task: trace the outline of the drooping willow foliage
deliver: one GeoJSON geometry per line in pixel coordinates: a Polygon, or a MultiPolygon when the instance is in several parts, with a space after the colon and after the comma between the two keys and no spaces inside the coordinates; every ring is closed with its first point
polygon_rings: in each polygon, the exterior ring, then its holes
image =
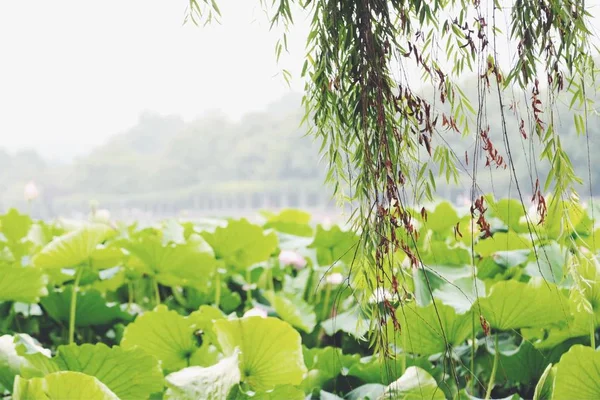
{"type": "MultiPolygon", "coordinates": [[[[505,168],[512,174],[517,192],[525,210],[531,199],[525,193],[532,193],[539,220],[543,221],[549,207],[562,207],[576,197],[576,189],[587,177],[576,177],[572,163],[561,145],[556,104],[558,98],[566,99],[585,147],[588,115],[592,107],[590,96],[594,92],[595,54],[591,17],[584,0],[518,0],[514,1],[418,0],[272,0],[263,0],[272,11],[273,23],[293,24],[295,8],[302,8],[312,19],[303,74],[306,79],[305,104],[314,135],[320,140],[329,164],[328,178],[343,201],[356,205],[351,219],[362,234],[362,242],[356,252],[362,266],[375,276],[378,288],[384,288],[400,298],[406,295],[394,274],[389,273],[395,254],[403,254],[413,268],[422,268],[420,258],[410,243],[418,237],[413,210],[435,195],[437,178],[455,181],[460,173],[468,174],[472,180],[471,195],[472,234],[486,235],[491,230],[485,216],[486,201],[477,183],[481,162],[488,168],[505,168]],[[539,179],[532,166],[532,180],[519,183],[513,160],[514,153],[525,150],[523,142],[541,146],[541,152],[534,157],[551,165],[546,179],[539,179]],[[447,134],[469,137],[473,142],[470,153],[456,154],[446,141],[447,134]],[[477,95],[471,99],[460,87],[465,78],[476,81],[477,95]],[[489,113],[501,114],[501,126],[489,126],[489,113]],[[509,131],[506,122],[514,119],[519,130],[509,131]],[[421,89],[426,86],[434,89],[427,94],[421,89]],[[553,192],[551,200],[543,195],[553,192]]],[[[192,19],[220,14],[215,2],[190,0],[190,15],[192,19]]],[[[394,309],[390,304],[373,321],[396,325],[394,309]]],[[[377,345],[385,344],[385,338],[381,335],[373,339],[377,345]]],[[[285,36],[278,45],[278,55],[286,43],[285,36]]],[[[531,234],[535,234],[536,224],[530,219],[531,234]]]]}

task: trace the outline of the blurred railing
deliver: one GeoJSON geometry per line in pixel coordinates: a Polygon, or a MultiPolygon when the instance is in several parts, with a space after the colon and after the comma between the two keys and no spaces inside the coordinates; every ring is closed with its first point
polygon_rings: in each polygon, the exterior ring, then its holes
{"type": "MultiPolygon", "coordinates": [[[[190,218],[213,217],[247,217],[255,215],[261,210],[278,210],[286,208],[298,208],[312,213],[315,220],[330,219],[338,219],[341,215],[350,213],[349,209],[341,210],[332,198],[332,187],[314,180],[305,181],[270,181],[215,182],[188,186],[184,188],[141,193],[93,193],[54,194],[41,190],[40,196],[30,204],[24,201],[7,203],[0,200],[0,212],[12,207],[31,213],[34,217],[47,219],[56,217],[83,218],[89,214],[93,202],[98,208],[107,209],[114,218],[125,220],[154,220],[180,216],[190,218]]],[[[437,196],[455,202],[463,191],[460,189],[438,188],[437,196]]]]}
{"type": "Polygon", "coordinates": [[[299,208],[318,213],[336,212],[331,189],[323,184],[317,184],[313,181],[257,182],[246,181],[195,185],[181,189],[143,193],[121,193],[117,194],[83,193],[50,196],[42,191],[39,197],[30,204],[0,204],[0,208],[4,209],[15,206],[23,210],[30,210],[33,215],[40,218],[50,218],[59,216],[76,217],[88,214],[93,202],[100,208],[109,210],[114,217],[122,219],[155,218],[163,218],[184,215],[191,216],[235,216],[255,214],[258,210],[267,209],[299,208]]]}

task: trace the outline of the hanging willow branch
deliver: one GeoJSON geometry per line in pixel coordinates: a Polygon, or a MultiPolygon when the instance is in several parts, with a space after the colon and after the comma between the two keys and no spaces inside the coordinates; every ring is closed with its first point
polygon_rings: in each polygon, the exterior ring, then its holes
{"type": "MultiPolygon", "coordinates": [[[[531,178],[530,189],[542,222],[549,207],[559,207],[564,201],[554,201],[549,205],[543,193],[552,190],[555,199],[570,200],[580,180],[561,145],[554,109],[558,93],[567,92],[571,97],[571,107],[588,103],[585,93],[586,77],[596,69],[587,21],[590,16],[583,0],[517,0],[512,2],[451,0],[273,0],[273,23],[292,24],[292,5],[301,7],[312,16],[311,30],[307,39],[307,55],[303,73],[307,83],[304,101],[314,134],[322,143],[322,150],[329,162],[328,178],[340,199],[356,206],[351,218],[363,238],[357,256],[363,272],[374,277],[373,289],[386,289],[398,298],[406,297],[406,290],[393,272],[394,257],[404,258],[414,270],[424,268],[415,244],[419,239],[414,210],[421,210],[420,219],[426,220],[427,214],[421,203],[434,198],[437,177],[441,175],[449,181],[458,181],[459,170],[469,173],[464,164],[473,163],[471,211],[474,226],[484,237],[490,234],[490,226],[485,217],[485,200],[477,185],[478,161],[484,158],[486,168],[508,168],[516,181],[511,145],[521,140],[534,141],[543,148],[539,158],[548,161],[551,167],[545,182],[531,178]],[[473,153],[462,161],[447,144],[445,136],[458,134],[474,138],[473,153]],[[477,78],[477,103],[475,108],[457,82],[470,74],[477,78]],[[502,114],[503,127],[490,127],[486,117],[491,111],[502,114]],[[418,80],[434,89],[433,95],[421,95],[410,85],[418,80]],[[507,42],[510,65],[503,65],[497,42],[507,42]],[[516,117],[519,130],[508,133],[505,120],[516,117]],[[496,24],[502,14],[509,19],[506,33],[496,24]],[[515,89],[523,93],[527,104],[516,105],[515,89]],[[502,130],[502,141],[494,143],[492,130],[502,130]],[[497,109],[489,110],[489,99],[495,99],[497,109]],[[543,87],[547,94],[546,99],[541,95],[543,87]]],[[[372,319],[379,324],[401,329],[392,304],[387,305],[372,319]]],[[[373,340],[385,349],[387,341],[381,336],[373,340]]],[[[191,0],[191,10],[198,10],[197,1],[191,0]]]]}

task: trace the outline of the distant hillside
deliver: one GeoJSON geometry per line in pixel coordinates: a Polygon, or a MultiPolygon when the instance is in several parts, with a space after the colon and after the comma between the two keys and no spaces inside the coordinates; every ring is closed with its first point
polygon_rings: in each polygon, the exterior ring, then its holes
{"type": "Polygon", "coordinates": [[[116,136],[104,146],[97,149],[90,156],[76,162],[73,169],[72,190],[89,194],[104,193],[127,193],[166,190],[204,183],[247,180],[266,181],[294,179],[321,180],[323,168],[319,166],[318,148],[307,138],[302,137],[305,132],[300,126],[302,115],[299,96],[285,98],[274,104],[266,112],[250,114],[235,123],[219,115],[209,115],[187,124],[175,116],[142,115],[137,125],[126,133],[116,136]]]}
{"type": "Polygon", "coordinates": [[[0,205],[22,204],[22,188],[27,181],[33,180],[40,186],[45,203],[72,197],[90,199],[115,195],[139,196],[145,193],[159,193],[163,191],[175,191],[193,186],[242,181],[269,182],[302,180],[321,185],[324,178],[324,167],[319,163],[318,146],[305,136],[306,129],[300,127],[303,111],[300,105],[301,96],[296,94],[287,96],[269,106],[265,111],[247,115],[236,123],[220,115],[208,115],[186,124],[179,116],[164,116],[147,112],[141,115],[136,126],[125,132],[114,136],[105,144],[68,166],[50,165],[34,152],[23,152],[12,156],[0,151],[0,169],[13,172],[0,177],[0,205]]]}
{"type": "MultiPolygon", "coordinates": [[[[262,204],[266,196],[282,195],[288,199],[294,191],[306,191],[316,206],[329,197],[330,189],[323,186],[326,167],[319,157],[319,144],[305,136],[306,128],[300,126],[304,111],[300,104],[301,95],[289,95],[270,105],[265,111],[249,114],[237,121],[232,121],[218,114],[207,115],[187,123],[177,116],[165,116],[147,112],[140,115],[138,123],[128,131],[116,135],[105,144],[69,165],[51,164],[32,151],[9,154],[0,150],[0,209],[16,206],[24,208],[23,187],[30,179],[37,183],[42,194],[33,210],[47,217],[73,209],[86,210],[91,199],[98,199],[102,206],[156,208],[167,212],[213,204],[262,204]]],[[[536,174],[543,184],[548,165],[538,161],[541,148],[534,142],[522,139],[517,121],[511,112],[506,111],[507,129],[517,172],[525,195],[529,195],[536,174]]],[[[469,190],[472,159],[466,166],[465,151],[472,155],[475,144],[473,136],[466,138],[457,133],[438,126],[438,135],[433,137],[436,144],[448,143],[454,151],[454,155],[467,169],[461,171],[458,187],[451,188],[443,178],[438,180],[438,196],[453,198],[469,190]]],[[[586,139],[577,136],[573,120],[563,120],[559,126],[562,144],[571,156],[577,172],[584,182],[589,182],[586,139]]],[[[508,169],[483,169],[486,158],[482,156],[478,181],[481,191],[516,196],[516,190],[508,169]]],[[[491,129],[489,134],[500,154],[508,159],[501,128],[502,122],[497,106],[490,103],[486,122],[491,129]]],[[[588,122],[590,154],[600,153],[600,117],[591,113],[588,122]]],[[[591,162],[592,186],[596,194],[600,186],[596,179],[600,172],[600,164],[591,162]]],[[[580,187],[583,196],[589,194],[589,188],[580,187]]],[[[559,102],[558,117],[566,107],[559,102]]],[[[430,160],[424,151],[422,160],[430,160]]]]}

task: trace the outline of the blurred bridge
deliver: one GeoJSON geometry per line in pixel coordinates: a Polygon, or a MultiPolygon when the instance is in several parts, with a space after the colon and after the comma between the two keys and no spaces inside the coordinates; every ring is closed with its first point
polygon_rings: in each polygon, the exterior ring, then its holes
{"type": "MultiPolygon", "coordinates": [[[[40,218],[49,218],[59,216],[79,218],[86,215],[90,212],[92,201],[100,208],[109,210],[114,218],[127,220],[132,219],[158,219],[179,216],[196,217],[219,216],[228,216],[237,217],[253,215],[263,209],[276,210],[286,208],[300,208],[315,213],[315,217],[321,214],[327,215],[341,213],[332,199],[332,190],[324,184],[317,184],[313,181],[290,181],[286,182],[238,182],[197,185],[175,190],[144,193],[118,193],[112,194],[82,193],[59,196],[50,196],[43,193],[31,206],[32,214],[40,218]]],[[[18,209],[26,210],[24,203],[18,209]]]]}
{"type": "MultiPolygon", "coordinates": [[[[69,194],[49,193],[42,190],[40,196],[30,206],[23,201],[19,204],[0,204],[0,212],[11,207],[16,207],[23,211],[30,211],[35,218],[51,218],[60,216],[70,218],[85,218],[90,212],[92,203],[96,203],[98,208],[107,209],[113,218],[126,221],[137,220],[156,220],[174,217],[198,218],[203,217],[253,217],[261,210],[270,210],[275,211],[286,208],[296,208],[305,210],[311,213],[315,221],[328,219],[335,220],[339,219],[344,211],[337,207],[332,197],[332,187],[311,179],[311,181],[282,181],[268,182],[263,181],[219,182],[194,185],[179,189],[140,193],[83,193],[69,194]]],[[[444,188],[438,186],[437,196],[454,201],[464,191],[460,189],[451,189],[448,185],[444,188]]],[[[345,209],[345,215],[350,211],[345,209]]]]}

